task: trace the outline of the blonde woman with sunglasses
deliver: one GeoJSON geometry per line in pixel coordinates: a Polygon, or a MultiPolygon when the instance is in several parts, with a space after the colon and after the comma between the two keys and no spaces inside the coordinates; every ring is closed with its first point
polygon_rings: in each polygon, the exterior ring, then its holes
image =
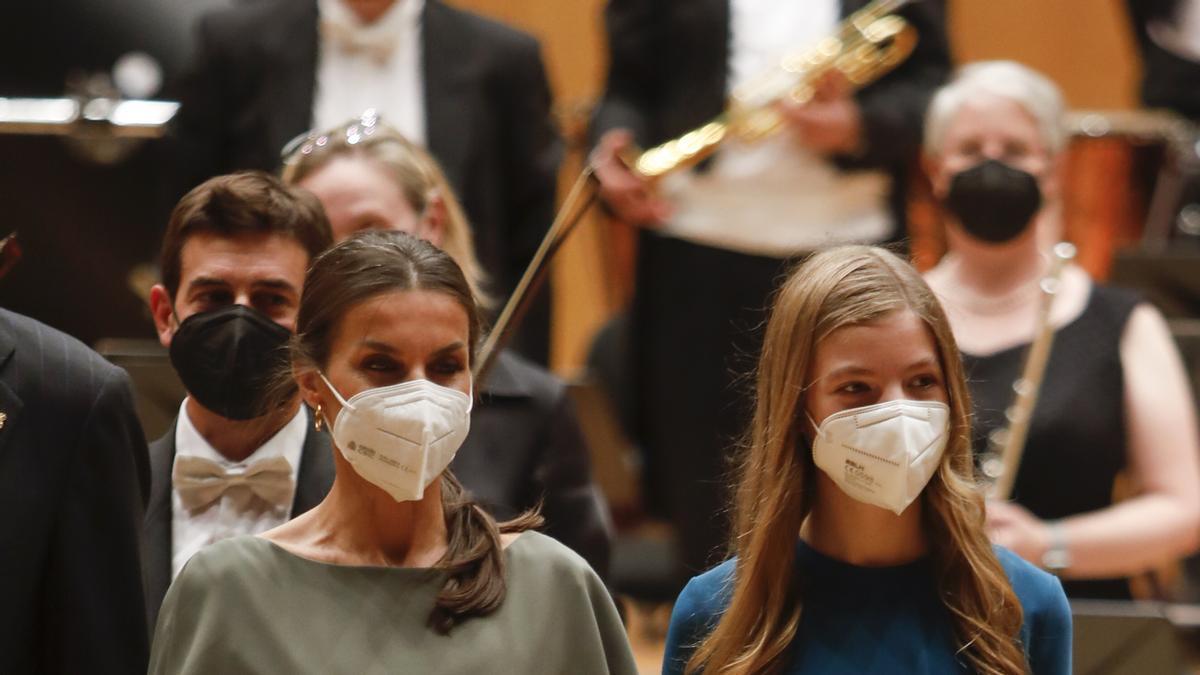
{"type": "MultiPolygon", "coordinates": [[[[607,573],[611,538],[605,501],[591,479],[589,455],[572,402],[563,383],[540,367],[505,349],[480,387],[480,400],[472,415],[472,431],[454,468],[461,480],[498,515],[510,515],[540,505],[547,533],[582,555],[603,579],[607,573]]],[[[395,130],[371,110],[332,130],[306,133],[285,148],[283,179],[315,193],[328,214],[336,242],[365,230],[397,230],[418,236],[446,251],[463,270],[477,297],[486,298],[489,281],[477,259],[473,231],[442,171],[429,154],[395,130]]]]}

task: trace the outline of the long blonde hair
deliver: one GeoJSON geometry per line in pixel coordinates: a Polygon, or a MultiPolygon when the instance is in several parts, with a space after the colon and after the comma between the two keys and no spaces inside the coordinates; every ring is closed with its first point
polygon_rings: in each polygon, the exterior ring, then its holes
{"type": "Polygon", "coordinates": [[[285,162],[281,177],[286,184],[296,184],[339,157],[360,158],[381,168],[400,189],[414,211],[421,214],[427,207],[432,195],[439,195],[446,210],[445,237],[441,247],[461,268],[481,306],[486,308],[492,304],[492,299],[484,290],[487,286],[487,277],[476,255],[473,232],[461,205],[438,163],[429,153],[389,125],[379,122],[374,123],[370,135],[356,135],[351,137],[335,131],[350,128],[361,121],[357,118],[324,135],[325,142],[306,153],[293,153],[285,162]]]}
{"type": "Polygon", "coordinates": [[[799,628],[803,599],[794,571],[796,542],[803,522],[812,509],[814,464],[802,434],[803,397],[816,345],[837,328],[874,321],[898,310],[910,309],[927,324],[935,339],[947,387],[950,411],[950,437],[941,465],[922,494],[922,526],[928,540],[942,602],[949,611],[961,658],[978,673],[989,675],[1025,673],[1027,664],[1019,640],[1023,611],[984,532],[984,503],[974,481],[969,429],[969,396],[958,352],[946,316],[931,291],[914,269],[886,250],[864,246],[846,246],[815,253],[789,276],[775,297],[756,374],[755,413],[745,439],[736,492],[731,549],[737,555],[730,603],[713,631],[698,646],[687,664],[687,672],[754,674],[778,672],[799,628]]]}

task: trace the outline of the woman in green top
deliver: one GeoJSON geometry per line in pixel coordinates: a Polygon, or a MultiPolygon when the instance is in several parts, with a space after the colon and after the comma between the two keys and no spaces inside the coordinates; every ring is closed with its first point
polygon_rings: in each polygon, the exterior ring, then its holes
{"type": "Polygon", "coordinates": [[[481,327],[475,302],[461,269],[438,248],[400,232],[367,232],[351,238],[317,258],[308,272],[291,349],[294,381],[319,423],[331,425],[338,476],[328,497],[312,511],[258,537],[235,538],[211,545],[192,558],[168,592],[159,618],[151,659],[150,673],[636,673],[621,622],[602,583],[582,559],[553,540],[530,530],[540,519],[533,513],[499,524],[472,500],[446,468],[467,432],[472,398],[471,366],[481,327]]]}

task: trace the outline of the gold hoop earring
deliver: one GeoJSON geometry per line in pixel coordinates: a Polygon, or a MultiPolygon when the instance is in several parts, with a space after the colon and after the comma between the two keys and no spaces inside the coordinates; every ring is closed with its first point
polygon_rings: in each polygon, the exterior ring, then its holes
{"type": "Polygon", "coordinates": [[[314,427],[315,431],[319,432],[323,431],[324,426],[324,422],[322,405],[319,402],[316,407],[314,418],[314,427]]]}

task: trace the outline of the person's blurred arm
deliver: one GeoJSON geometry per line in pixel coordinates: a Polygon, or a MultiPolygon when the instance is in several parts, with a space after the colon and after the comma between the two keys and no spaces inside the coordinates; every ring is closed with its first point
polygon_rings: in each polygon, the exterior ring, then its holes
{"type": "Polygon", "coordinates": [[[601,136],[612,129],[626,129],[632,136],[632,141],[644,147],[650,144],[653,132],[650,127],[651,113],[657,103],[660,87],[659,59],[655,57],[655,48],[663,42],[658,38],[662,19],[655,0],[608,0],[604,14],[609,53],[609,65],[604,92],[593,113],[590,130],[592,145],[596,144],[601,136]]]}
{"type": "Polygon", "coordinates": [[[604,9],[609,51],[609,65],[604,94],[594,110],[589,130],[590,141],[594,148],[590,158],[600,186],[600,195],[606,208],[620,221],[632,224],[647,225],[661,224],[670,217],[670,206],[666,201],[656,196],[647,181],[631,171],[621,159],[622,154],[636,146],[647,147],[653,140],[651,121],[661,88],[656,48],[662,48],[660,9],[653,0],[610,0],[604,9]]]}
{"type": "Polygon", "coordinates": [[[843,169],[892,167],[916,157],[920,146],[925,111],[932,94],[948,77],[951,66],[943,0],[923,0],[905,7],[900,13],[917,30],[918,40],[913,53],[893,71],[853,95],[839,78],[831,78],[819,84],[814,101],[803,105],[783,105],[785,116],[800,143],[817,152],[828,155],[843,169]]]}
{"type": "Polygon", "coordinates": [[[128,674],[146,671],[149,647],[141,569],[141,538],[144,507],[150,490],[147,446],[135,412],[127,375],[113,366],[100,385],[72,456],[67,456],[45,575],[43,629],[41,633],[56,640],[56,647],[44,657],[55,666],[47,672],[128,674]]]}
{"type": "MultiPolygon", "coordinates": [[[[1163,317],[1149,305],[1139,305],[1130,317],[1121,340],[1122,369],[1124,376],[1128,447],[1128,468],[1140,494],[1100,510],[1060,520],[1071,563],[1064,578],[1101,578],[1131,575],[1194,552],[1200,542],[1200,440],[1192,394],[1180,356],[1163,317]]],[[[996,541],[1038,565],[1051,543],[1050,526],[1015,504],[988,504],[989,527],[996,541]]],[[[1063,489],[1070,489],[1070,476],[1063,476],[1063,489]]]]}
{"type": "Polygon", "coordinates": [[[1098,512],[1063,521],[1072,557],[1071,576],[1094,577],[1133,573],[1195,551],[1200,540],[1200,440],[1192,394],[1178,349],[1161,314],[1149,305],[1139,305],[1131,315],[1121,342],[1121,357],[1124,376],[1129,470],[1140,495],[1098,512]]]}

